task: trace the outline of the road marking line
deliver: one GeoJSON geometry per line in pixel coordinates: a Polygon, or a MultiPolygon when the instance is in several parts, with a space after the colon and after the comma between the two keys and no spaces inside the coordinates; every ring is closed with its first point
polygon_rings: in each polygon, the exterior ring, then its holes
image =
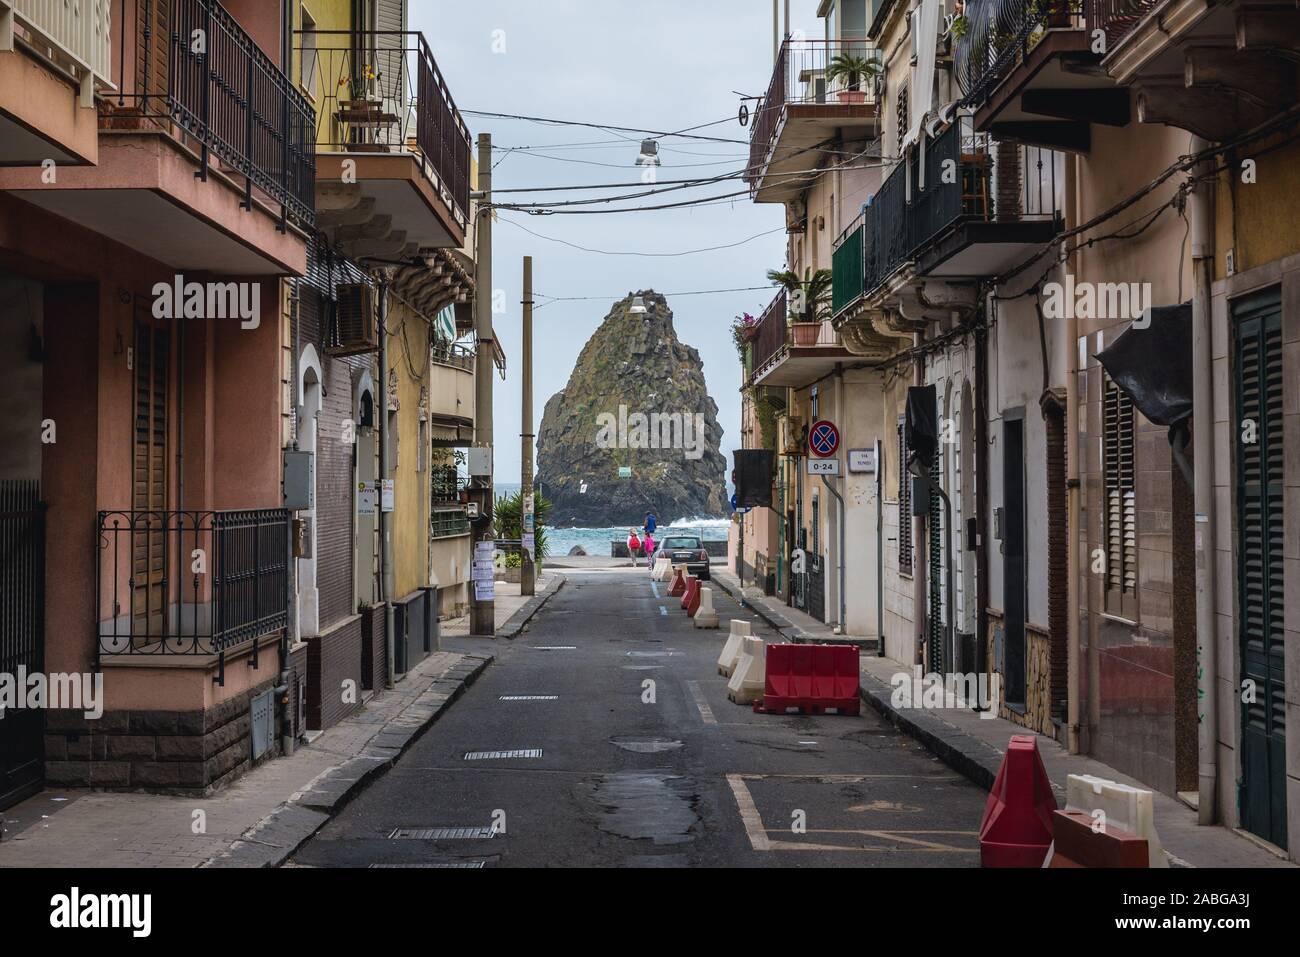
{"type": "Polygon", "coordinates": [[[698,682],[693,680],[686,682],[695,701],[697,707],[705,724],[716,725],[717,721],[711,708],[704,696],[698,682]]]}
{"type": "Polygon", "coordinates": [[[653,593],[655,598],[658,599],[661,597],[658,590],[656,581],[652,580],[651,583],[653,593]]]}
{"type": "Polygon", "coordinates": [[[667,611],[666,606],[660,605],[659,609],[661,616],[667,616],[667,611]]]}
{"type": "Polygon", "coordinates": [[[727,779],[737,803],[740,815],[752,848],[756,851],[770,851],[772,846],[751,795],[741,775],[728,774],[727,779]]]}

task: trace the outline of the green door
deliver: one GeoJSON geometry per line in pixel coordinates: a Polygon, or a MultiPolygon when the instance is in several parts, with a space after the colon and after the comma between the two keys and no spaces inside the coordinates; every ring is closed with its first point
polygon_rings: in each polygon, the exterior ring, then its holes
{"type": "Polygon", "coordinates": [[[1283,356],[1280,294],[1275,291],[1235,302],[1237,431],[1236,482],[1238,535],[1237,578],[1242,691],[1242,775],[1239,785],[1239,805],[1243,827],[1280,847],[1286,847],[1284,657],[1283,506],[1283,356]]]}

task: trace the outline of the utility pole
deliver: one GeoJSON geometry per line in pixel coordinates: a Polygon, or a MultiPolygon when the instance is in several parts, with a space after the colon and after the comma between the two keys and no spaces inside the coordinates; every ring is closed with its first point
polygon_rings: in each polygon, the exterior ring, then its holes
{"type": "Polygon", "coordinates": [[[521,518],[521,595],[530,596],[535,594],[536,567],[535,562],[535,514],[533,488],[533,458],[534,444],[533,421],[532,370],[533,274],[532,256],[524,256],[523,262],[522,341],[521,518]]]}
{"type": "Polygon", "coordinates": [[[492,141],[489,132],[478,135],[478,194],[476,270],[475,307],[476,352],[475,399],[475,446],[487,450],[489,466],[480,501],[480,518],[473,536],[475,551],[472,557],[473,581],[470,633],[476,636],[495,637],[494,580],[477,581],[482,560],[478,543],[493,541],[492,519],[494,498],[491,464],[493,441],[493,410],[494,338],[492,324],[493,287],[492,282],[492,141]],[[484,597],[479,597],[482,586],[484,597]]]}

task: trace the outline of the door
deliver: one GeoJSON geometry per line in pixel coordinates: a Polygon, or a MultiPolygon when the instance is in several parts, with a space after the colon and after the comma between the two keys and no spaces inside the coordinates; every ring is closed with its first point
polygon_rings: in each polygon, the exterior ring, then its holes
{"type": "Polygon", "coordinates": [[[168,566],[167,543],[167,505],[169,414],[168,404],[169,338],[166,330],[136,319],[133,365],[134,407],[133,412],[132,501],[132,636],[138,638],[164,635],[168,606],[166,571],[168,566]]]}
{"type": "Polygon", "coordinates": [[[1023,412],[1017,412],[1013,418],[1011,413],[1003,413],[1003,527],[1002,531],[1004,634],[1004,657],[1003,672],[1006,702],[1023,706],[1026,698],[1025,641],[1026,589],[1024,493],[1024,431],[1023,412]]]}
{"type": "MultiPolygon", "coordinates": [[[[44,518],[37,480],[7,480],[0,483],[0,674],[13,675],[16,682],[20,668],[28,674],[43,672],[44,542],[44,518]]],[[[43,776],[43,748],[44,712],[39,709],[15,709],[0,715],[0,810],[39,790],[43,776]]]]}
{"type": "Polygon", "coordinates": [[[1236,441],[1237,575],[1242,693],[1242,776],[1239,786],[1239,806],[1243,827],[1280,847],[1286,847],[1283,526],[1283,353],[1280,296],[1276,291],[1234,303],[1236,360],[1234,369],[1238,422],[1255,422],[1255,442],[1236,441]]]}
{"type": "Polygon", "coordinates": [[[362,488],[374,489],[377,478],[375,415],[373,396],[368,391],[361,394],[355,446],[355,472],[358,503],[355,525],[354,560],[356,597],[359,604],[374,604],[377,598],[375,575],[375,535],[380,504],[377,492],[363,493],[362,488]],[[362,506],[363,497],[370,505],[362,506]]]}

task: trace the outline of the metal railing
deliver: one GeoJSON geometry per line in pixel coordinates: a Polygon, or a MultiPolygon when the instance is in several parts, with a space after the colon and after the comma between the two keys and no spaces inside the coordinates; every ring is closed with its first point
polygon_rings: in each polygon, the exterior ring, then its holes
{"type": "Polygon", "coordinates": [[[865,274],[864,240],[866,213],[865,208],[849,225],[834,242],[832,257],[832,314],[837,315],[860,298],[867,291],[864,286],[865,274]]]}
{"type": "Polygon", "coordinates": [[[470,533],[471,529],[470,522],[464,508],[452,510],[436,510],[431,513],[430,526],[430,537],[434,539],[466,535],[470,533]]]}
{"type": "Polygon", "coordinates": [[[956,43],[954,52],[955,74],[968,104],[977,106],[983,103],[1006,75],[1052,30],[1086,30],[1090,35],[1100,29],[1106,36],[1105,50],[1109,51],[1148,14],[1161,0],[966,0],[966,32],[956,43]]]}
{"type": "Polygon", "coordinates": [[[32,47],[50,59],[56,66],[67,69],[70,65],[90,73],[100,86],[111,87],[112,65],[111,14],[112,0],[82,0],[73,4],[65,0],[0,0],[0,16],[7,7],[13,10],[18,24],[31,36],[32,47]]]}
{"type": "Polygon", "coordinates": [[[937,240],[963,222],[1059,220],[1057,197],[1057,155],[1054,151],[1033,147],[1017,147],[1008,155],[986,134],[972,133],[970,117],[961,119],[927,144],[923,180],[917,154],[911,153],[893,169],[858,218],[836,239],[832,255],[833,287],[832,311],[836,315],[883,284],[899,267],[934,245],[937,240]],[[1007,168],[998,169],[999,156],[1006,157],[1007,168]],[[1013,192],[1008,185],[1014,177],[1021,179],[1013,192]],[[1001,196],[1005,207],[997,207],[1001,196]]]}
{"type": "Polygon", "coordinates": [[[476,355],[476,350],[474,346],[461,343],[448,343],[441,341],[436,341],[431,348],[431,357],[435,363],[450,366],[470,372],[475,371],[476,355]]]}
{"type": "Polygon", "coordinates": [[[224,672],[224,652],[242,643],[286,627],[288,619],[289,512],[283,509],[219,511],[124,510],[99,512],[97,531],[98,554],[96,582],[99,654],[156,655],[221,655],[224,672]]]}
{"type": "Polygon", "coordinates": [[[751,369],[758,370],[780,349],[786,344],[788,325],[788,299],[786,290],[782,289],[775,296],[761,315],[751,342],[752,348],[751,369]]]}
{"type": "Polygon", "coordinates": [[[315,223],[315,167],[310,135],[315,126],[314,111],[285,74],[217,0],[138,0],[136,29],[138,39],[133,92],[120,91],[117,101],[123,116],[109,120],[117,129],[130,122],[131,114],[157,121],[197,147],[201,154],[200,178],[206,179],[212,155],[245,179],[244,209],[252,209],[255,188],[280,205],[282,224],[289,218],[306,227],[315,223]]]}
{"type": "Polygon", "coordinates": [[[315,141],[319,150],[349,152],[406,153],[418,157],[423,174],[436,187],[463,224],[468,222],[471,149],[470,134],[423,35],[413,31],[299,31],[297,52],[302,71],[300,82],[319,105],[315,141]]]}
{"type": "Polygon", "coordinates": [[[468,476],[461,475],[456,465],[435,465],[431,470],[430,482],[431,486],[431,501],[435,507],[440,504],[460,502],[462,492],[469,488],[470,480],[468,476]]]}
{"type": "MultiPolygon", "coordinates": [[[[875,104],[875,77],[881,70],[881,53],[865,40],[787,40],[781,46],[767,92],[756,110],[750,144],[750,159],[746,180],[753,188],[761,179],[775,138],[781,126],[785,109],[790,105],[875,104]],[[855,76],[836,72],[837,58],[858,58],[866,61],[866,69],[855,76]]],[[[810,159],[809,168],[816,166],[810,159]]]]}

